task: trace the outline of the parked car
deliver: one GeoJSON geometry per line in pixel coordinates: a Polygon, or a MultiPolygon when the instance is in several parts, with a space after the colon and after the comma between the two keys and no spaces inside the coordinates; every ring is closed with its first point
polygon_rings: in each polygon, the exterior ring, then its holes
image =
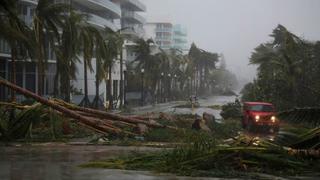
{"type": "Polygon", "coordinates": [[[261,127],[266,128],[276,133],[279,129],[279,120],[276,116],[276,110],[274,106],[270,103],[262,102],[245,102],[243,105],[243,114],[242,123],[243,127],[249,130],[250,131],[255,131],[261,127]]]}

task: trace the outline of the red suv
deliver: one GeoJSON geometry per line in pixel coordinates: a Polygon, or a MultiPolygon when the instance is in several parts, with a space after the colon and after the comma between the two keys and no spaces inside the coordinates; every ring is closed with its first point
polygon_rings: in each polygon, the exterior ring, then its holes
{"type": "Polygon", "coordinates": [[[242,123],[243,127],[251,131],[253,130],[257,130],[258,127],[267,127],[273,130],[273,132],[277,132],[279,129],[279,121],[276,116],[276,112],[275,108],[271,103],[259,102],[245,102],[243,106],[243,116],[242,123]]]}

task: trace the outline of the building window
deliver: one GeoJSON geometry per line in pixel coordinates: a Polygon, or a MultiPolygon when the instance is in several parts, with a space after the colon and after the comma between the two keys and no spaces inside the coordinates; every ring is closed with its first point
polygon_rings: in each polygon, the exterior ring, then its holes
{"type": "Polygon", "coordinates": [[[35,63],[26,63],[26,77],[25,82],[26,80],[26,84],[25,88],[28,90],[33,91],[31,92],[36,92],[36,67],[35,63]]]}
{"type": "MultiPolygon", "coordinates": [[[[0,59],[0,77],[5,78],[6,78],[6,60],[4,59],[0,59]]],[[[0,100],[2,101],[6,100],[6,88],[4,86],[0,86],[0,100]]]]}
{"type": "Polygon", "coordinates": [[[56,65],[52,63],[48,64],[48,66],[46,74],[46,94],[48,95],[52,95],[54,92],[54,79],[56,71],[56,65]]]}

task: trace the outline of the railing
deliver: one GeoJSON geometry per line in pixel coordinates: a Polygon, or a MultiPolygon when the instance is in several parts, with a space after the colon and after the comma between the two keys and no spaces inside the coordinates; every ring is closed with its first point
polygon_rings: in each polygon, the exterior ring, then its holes
{"type": "Polygon", "coordinates": [[[167,32],[172,33],[172,28],[161,28],[157,27],[155,31],[158,32],[167,32]]]}
{"type": "Polygon", "coordinates": [[[104,7],[112,11],[120,17],[121,15],[121,10],[120,6],[119,6],[115,4],[109,0],[88,0],[88,1],[104,7]]]}
{"type": "Polygon", "coordinates": [[[22,1],[34,4],[37,4],[38,2],[38,0],[20,0],[22,1]]]}
{"type": "Polygon", "coordinates": [[[170,41],[172,40],[172,37],[170,36],[165,36],[159,37],[158,35],[155,39],[155,40],[159,40],[170,41]]]}
{"type": "Polygon", "coordinates": [[[132,18],[141,23],[141,24],[145,24],[146,21],[144,17],[140,15],[135,12],[129,11],[123,11],[122,16],[125,18],[132,18]]]}
{"type": "Polygon", "coordinates": [[[138,0],[127,0],[127,2],[128,2],[136,7],[141,11],[146,11],[146,5],[142,3],[138,0]]]}
{"type": "Polygon", "coordinates": [[[109,27],[111,30],[116,31],[117,31],[117,29],[116,25],[112,22],[99,16],[93,14],[89,14],[88,22],[95,25],[102,27],[109,27]]]}

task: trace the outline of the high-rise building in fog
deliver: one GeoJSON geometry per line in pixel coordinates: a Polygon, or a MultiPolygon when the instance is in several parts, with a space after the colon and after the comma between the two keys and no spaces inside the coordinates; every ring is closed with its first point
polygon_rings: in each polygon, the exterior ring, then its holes
{"type": "Polygon", "coordinates": [[[188,50],[187,43],[187,32],[186,28],[179,24],[175,25],[169,22],[154,22],[150,23],[145,24],[145,37],[146,39],[151,38],[155,43],[157,45],[162,49],[164,50],[175,49],[182,51],[184,51],[188,50]]]}

